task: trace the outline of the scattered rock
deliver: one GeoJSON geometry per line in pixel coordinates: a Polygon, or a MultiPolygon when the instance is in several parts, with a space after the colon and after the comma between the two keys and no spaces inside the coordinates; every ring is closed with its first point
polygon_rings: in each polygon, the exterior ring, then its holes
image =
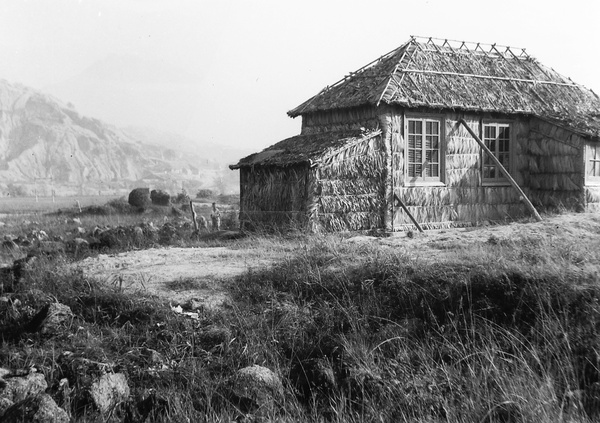
{"type": "Polygon", "coordinates": [[[90,245],[88,241],[82,238],[74,238],[74,239],[68,242],[67,244],[67,248],[68,250],[76,255],[80,253],[89,249],[90,245]]]}
{"type": "Polygon", "coordinates": [[[90,385],[89,395],[97,409],[104,414],[109,412],[122,402],[128,400],[130,394],[130,390],[125,375],[121,373],[113,373],[104,375],[90,385]]]}
{"type": "Polygon", "coordinates": [[[35,372],[22,376],[4,375],[2,380],[4,381],[4,388],[0,383],[0,397],[6,398],[15,403],[25,400],[28,397],[39,393],[43,393],[48,387],[44,375],[40,373],[35,372]]]}
{"type": "Polygon", "coordinates": [[[35,423],[68,423],[70,420],[66,411],[59,407],[49,394],[42,393],[37,395],[29,397],[21,401],[14,404],[7,409],[2,417],[4,423],[30,422],[35,423]]]}
{"type": "Polygon", "coordinates": [[[232,336],[230,329],[226,327],[222,326],[210,326],[203,329],[199,336],[199,341],[202,348],[206,350],[212,350],[216,348],[224,349],[228,346],[232,336]]]}
{"type": "Polygon", "coordinates": [[[69,351],[65,351],[59,356],[58,361],[62,376],[67,378],[76,385],[84,376],[97,377],[113,371],[115,366],[111,363],[104,363],[88,359],[84,357],[78,356],[69,351]]]}
{"type": "Polygon", "coordinates": [[[262,366],[254,365],[239,370],[230,381],[231,385],[231,395],[232,399],[240,408],[243,412],[254,411],[265,411],[272,410],[284,399],[284,389],[280,378],[271,370],[262,366]]]}
{"type": "Polygon", "coordinates": [[[71,321],[73,317],[73,313],[69,307],[63,304],[56,302],[45,305],[35,316],[34,316],[28,324],[23,328],[25,332],[40,332],[43,334],[53,334],[58,332],[64,325],[66,323],[71,321]]]}
{"type": "Polygon", "coordinates": [[[2,417],[6,410],[14,404],[15,403],[11,400],[5,397],[0,397],[0,417],[2,417]]]}
{"type": "Polygon", "coordinates": [[[204,305],[204,303],[200,300],[196,298],[191,298],[183,304],[182,305],[182,309],[186,311],[195,311],[203,309],[204,305]]]}
{"type": "Polygon", "coordinates": [[[145,361],[145,365],[158,366],[162,366],[166,361],[163,355],[157,351],[153,349],[147,348],[138,348],[140,349],[135,349],[128,352],[127,354],[136,357],[145,361]]]}
{"type": "Polygon", "coordinates": [[[37,255],[41,254],[50,255],[57,255],[61,254],[65,252],[65,243],[58,241],[40,241],[35,249],[37,255]]]}
{"type": "Polygon", "coordinates": [[[81,219],[77,218],[72,218],[71,221],[71,223],[78,224],[76,225],[81,225],[81,219]]]}
{"type": "Polygon", "coordinates": [[[332,394],[337,385],[335,374],[331,364],[326,358],[317,358],[304,360],[293,365],[290,371],[290,379],[306,401],[312,398],[317,400],[326,399],[332,394]]]}
{"type": "Polygon", "coordinates": [[[133,231],[134,235],[137,240],[140,240],[144,238],[144,233],[142,228],[138,226],[137,226],[133,228],[133,231]]]}

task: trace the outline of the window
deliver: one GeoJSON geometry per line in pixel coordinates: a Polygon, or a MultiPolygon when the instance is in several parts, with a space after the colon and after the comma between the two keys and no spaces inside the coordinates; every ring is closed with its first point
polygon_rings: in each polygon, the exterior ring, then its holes
{"type": "MultiPolygon", "coordinates": [[[[507,171],[510,171],[511,128],[509,124],[497,123],[485,123],[483,126],[483,141],[484,143],[507,171]]],[[[483,151],[482,170],[482,178],[484,183],[506,182],[506,177],[490,156],[483,151]]]]}
{"type": "Polygon", "coordinates": [[[425,118],[420,119],[412,118],[407,118],[406,131],[407,139],[406,172],[408,181],[415,184],[431,182],[436,183],[442,182],[441,175],[442,174],[441,149],[442,136],[441,131],[441,119],[425,118]]]}
{"type": "Polygon", "coordinates": [[[586,145],[586,171],[585,180],[587,184],[600,185],[600,145],[591,143],[586,145]]]}

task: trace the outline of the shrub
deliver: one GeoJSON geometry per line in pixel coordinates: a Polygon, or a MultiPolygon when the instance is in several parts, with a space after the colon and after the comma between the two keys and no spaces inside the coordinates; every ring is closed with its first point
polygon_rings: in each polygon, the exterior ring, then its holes
{"type": "Polygon", "coordinates": [[[128,198],[128,202],[131,206],[142,209],[148,206],[151,202],[150,197],[150,192],[149,188],[136,188],[131,191],[128,198]]]}
{"type": "Polygon", "coordinates": [[[186,191],[184,190],[181,191],[181,192],[177,194],[177,195],[173,201],[175,203],[181,204],[185,204],[189,203],[190,199],[190,198],[186,191]]]}
{"type": "Polygon", "coordinates": [[[131,205],[126,201],[124,197],[120,197],[122,198],[112,200],[107,203],[106,206],[109,207],[116,212],[125,214],[131,212],[131,205]]]}
{"type": "Polygon", "coordinates": [[[199,189],[196,194],[196,198],[200,198],[204,199],[205,198],[209,198],[213,196],[213,191],[209,189],[199,189]]]}
{"type": "Polygon", "coordinates": [[[152,204],[165,206],[169,205],[170,201],[170,194],[164,191],[160,190],[152,190],[150,194],[150,199],[151,197],[152,204]]]}

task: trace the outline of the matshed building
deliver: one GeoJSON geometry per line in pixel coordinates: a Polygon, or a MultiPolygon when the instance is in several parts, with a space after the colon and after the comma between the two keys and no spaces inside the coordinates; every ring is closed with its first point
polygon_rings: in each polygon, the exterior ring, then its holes
{"type": "Polygon", "coordinates": [[[426,228],[476,225],[484,221],[501,221],[537,213],[531,204],[538,209],[560,208],[579,211],[600,210],[600,98],[593,92],[541,64],[523,50],[504,46],[412,37],[409,41],[330,86],[289,112],[289,116],[302,118],[301,133],[240,160],[232,169],[240,169],[240,219],[243,227],[266,226],[297,226],[311,230],[338,231],[371,229],[402,230],[412,226],[414,221],[426,228]]]}

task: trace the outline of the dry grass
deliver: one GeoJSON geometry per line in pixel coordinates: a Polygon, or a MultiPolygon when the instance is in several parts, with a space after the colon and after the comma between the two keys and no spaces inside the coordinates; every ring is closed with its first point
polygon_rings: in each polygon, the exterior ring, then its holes
{"type": "MultiPolygon", "coordinates": [[[[597,386],[600,382],[596,352],[600,350],[597,334],[600,327],[598,268],[600,261],[600,218],[593,214],[550,217],[542,224],[511,225],[512,231],[497,227],[464,232],[462,244],[452,231],[431,233],[427,237],[375,239],[365,242],[351,242],[347,236],[257,235],[235,242],[238,248],[253,248],[259,257],[286,250],[286,258],[271,269],[254,269],[229,283],[233,302],[218,310],[201,310],[197,321],[172,313],[168,306],[152,298],[126,295],[115,286],[101,286],[79,274],[60,270],[56,262],[69,257],[39,260],[11,298],[20,299],[22,306],[2,315],[0,361],[18,369],[36,363],[52,385],[60,376],[57,358],[63,350],[75,351],[91,359],[116,362],[127,375],[132,391],[131,410],[153,389],[165,405],[145,421],[204,421],[259,420],[240,411],[227,397],[226,379],[241,367],[258,363],[279,372],[286,389],[286,401],[264,419],[287,421],[377,421],[528,422],[593,421],[599,414],[597,386]],[[65,332],[49,339],[37,334],[22,335],[13,331],[45,301],[43,292],[70,306],[77,318],[65,332]],[[215,326],[228,328],[232,334],[227,344],[212,345],[203,334],[204,329],[215,326]],[[148,347],[161,353],[167,368],[152,372],[139,352],[148,347]]],[[[79,421],[97,421],[92,413],[80,415],[79,421]]]]}

